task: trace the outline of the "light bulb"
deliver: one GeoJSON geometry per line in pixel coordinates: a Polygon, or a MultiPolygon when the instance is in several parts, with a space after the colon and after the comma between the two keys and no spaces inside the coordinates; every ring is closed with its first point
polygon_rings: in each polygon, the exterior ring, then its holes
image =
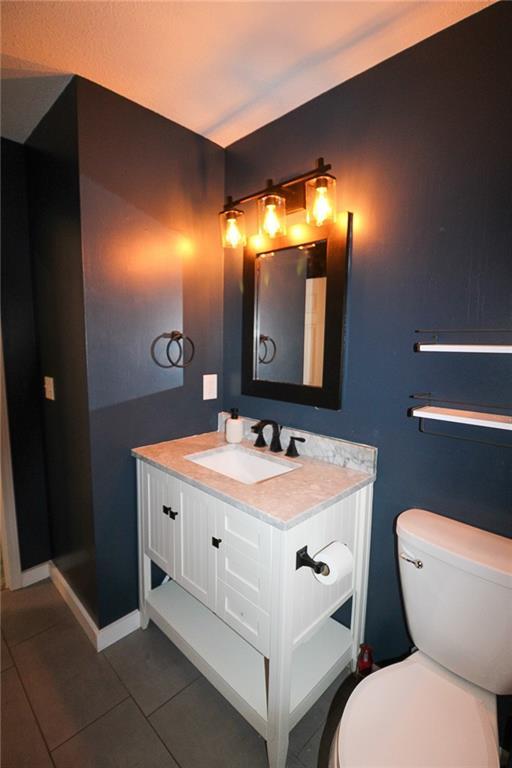
{"type": "Polygon", "coordinates": [[[279,232],[280,228],[280,223],[276,213],[276,204],[267,204],[264,222],[264,229],[268,235],[272,238],[279,232]]]}
{"type": "Polygon", "coordinates": [[[334,177],[327,174],[326,175],[314,178],[306,182],[306,196],[307,222],[320,227],[326,224],[330,221],[335,221],[336,215],[336,181],[334,177]]]}
{"type": "Polygon", "coordinates": [[[226,243],[229,247],[236,248],[241,244],[242,240],[242,235],[239,229],[238,224],[236,218],[227,218],[226,225],[225,239],[226,243]]]}
{"type": "Polygon", "coordinates": [[[276,194],[270,194],[263,197],[258,200],[258,210],[259,232],[272,239],[286,233],[286,202],[284,197],[276,194]]]}
{"type": "Polygon", "coordinates": [[[313,217],[317,225],[320,226],[332,217],[332,209],[327,192],[327,186],[319,186],[316,190],[313,208],[313,217]]]}
{"type": "Polygon", "coordinates": [[[246,244],[244,213],[237,209],[230,209],[220,212],[220,224],[223,247],[233,249],[246,244]]]}

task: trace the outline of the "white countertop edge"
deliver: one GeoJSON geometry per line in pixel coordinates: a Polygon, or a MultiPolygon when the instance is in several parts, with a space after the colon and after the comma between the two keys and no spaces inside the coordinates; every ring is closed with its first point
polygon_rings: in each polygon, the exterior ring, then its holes
{"type": "Polygon", "coordinates": [[[160,463],[139,454],[134,448],[130,454],[138,460],[142,461],[166,473],[243,511],[254,517],[270,524],[279,529],[286,530],[293,527],[326,508],[340,501],[374,482],[376,478],[376,474],[369,474],[343,491],[310,508],[305,510],[289,521],[283,521],[255,507],[246,504],[206,484],[196,480],[187,475],[165,466],[160,463]]]}

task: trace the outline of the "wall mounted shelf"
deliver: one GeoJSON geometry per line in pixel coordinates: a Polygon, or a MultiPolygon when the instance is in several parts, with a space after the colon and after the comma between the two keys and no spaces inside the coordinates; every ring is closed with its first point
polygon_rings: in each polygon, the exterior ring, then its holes
{"type": "Polygon", "coordinates": [[[498,414],[447,408],[434,406],[421,406],[413,408],[411,412],[414,417],[422,419],[427,419],[479,426],[505,430],[512,430],[512,416],[502,414],[498,414]]]}
{"type": "Polygon", "coordinates": [[[512,345],[486,344],[445,344],[417,342],[415,345],[415,351],[420,352],[443,352],[476,353],[499,354],[512,354],[512,345]]]}

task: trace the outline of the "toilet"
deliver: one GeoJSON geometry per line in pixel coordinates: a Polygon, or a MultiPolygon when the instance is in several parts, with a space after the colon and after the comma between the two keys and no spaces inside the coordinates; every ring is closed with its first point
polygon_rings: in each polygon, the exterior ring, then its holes
{"type": "Polygon", "coordinates": [[[512,540],[470,526],[421,509],[408,509],[397,518],[398,557],[404,605],[409,631],[417,650],[405,660],[375,672],[357,686],[349,699],[332,743],[328,768],[499,768],[496,694],[512,694],[512,540]]]}

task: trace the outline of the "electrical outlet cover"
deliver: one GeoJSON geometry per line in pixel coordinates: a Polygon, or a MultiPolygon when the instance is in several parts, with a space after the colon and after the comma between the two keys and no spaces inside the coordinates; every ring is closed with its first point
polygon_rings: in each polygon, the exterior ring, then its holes
{"type": "Polygon", "coordinates": [[[54,380],[53,377],[45,376],[44,379],[44,384],[45,398],[49,400],[55,400],[54,380]]]}
{"type": "Polygon", "coordinates": [[[209,400],[217,398],[217,374],[204,374],[203,377],[203,400],[209,400]]]}

